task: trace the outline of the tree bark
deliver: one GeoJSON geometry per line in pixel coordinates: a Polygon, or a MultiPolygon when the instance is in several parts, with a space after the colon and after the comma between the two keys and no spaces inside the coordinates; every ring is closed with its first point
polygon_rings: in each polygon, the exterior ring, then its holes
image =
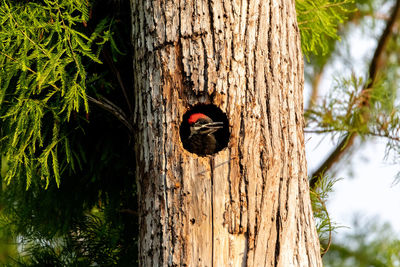
{"type": "Polygon", "coordinates": [[[135,100],[135,143],[140,212],[140,225],[139,254],[141,266],[322,266],[318,238],[315,228],[310,202],[306,169],[303,132],[303,64],[294,4],[292,0],[207,1],[203,0],[170,1],[160,0],[146,1],[132,0],[135,100]],[[198,103],[213,104],[225,112],[229,120],[230,138],[228,147],[214,155],[201,157],[184,150],[179,135],[179,126],[186,111],[198,103]]]}

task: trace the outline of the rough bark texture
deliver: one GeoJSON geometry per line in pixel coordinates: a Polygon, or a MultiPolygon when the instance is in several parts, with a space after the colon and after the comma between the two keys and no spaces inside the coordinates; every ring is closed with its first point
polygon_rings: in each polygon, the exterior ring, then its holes
{"type": "Polygon", "coordinates": [[[293,0],[226,1],[222,0],[149,1],[132,0],[134,60],[137,171],[140,199],[140,266],[322,266],[318,242],[309,197],[304,147],[302,110],[303,66],[299,37],[293,0]],[[180,142],[179,127],[184,112],[197,103],[215,104],[228,115],[231,135],[228,147],[213,156],[200,157],[185,150],[180,142]]]}

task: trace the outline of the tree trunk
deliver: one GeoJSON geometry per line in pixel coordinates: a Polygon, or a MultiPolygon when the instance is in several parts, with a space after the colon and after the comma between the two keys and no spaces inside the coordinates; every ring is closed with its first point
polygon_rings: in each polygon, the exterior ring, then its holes
{"type": "Polygon", "coordinates": [[[132,0],[135,97],[136,157],[140,212],[140,266],[321,266],[318,236],[315,229],[309,196],[303,137],[303,64],[294,4],[293,0],[266,0],[230,1],[218,0],[152,1],[132,0]],[[213,104],[225,112],[229,121],[230,137],[228,147],[213,155],[201,157],[184,150],[180,138],[179,129],[184,113],[198,103],[213,104]]]}

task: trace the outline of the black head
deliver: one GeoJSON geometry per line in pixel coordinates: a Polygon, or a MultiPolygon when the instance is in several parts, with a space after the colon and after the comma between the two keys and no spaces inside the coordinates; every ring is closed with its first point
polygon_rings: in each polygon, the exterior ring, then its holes
{"type": "Polygon", "coordinates": [[[213,122],[213,120],[204,114],[202,113],[194,113],[189,117],[188,122],[190,126],[190,136],[192,136],[196,134],[207,135],[211,134],[222,128],[223,128],[223,122],[213,122]]]}

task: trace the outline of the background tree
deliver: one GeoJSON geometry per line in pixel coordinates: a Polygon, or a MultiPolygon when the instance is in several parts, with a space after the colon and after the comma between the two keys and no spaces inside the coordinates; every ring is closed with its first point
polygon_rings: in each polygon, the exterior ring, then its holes
{"type": "MultiPolygon", "coordinates": [[[[391,14],[387,20],[386,26],[380,36],[377,46],[370,63],[368,73],[363,77],[351,77],[346,79],[339,86],[346,96],[340,100],[334,97],[330,100],[324,102],[321,106],[309,110],[309,123],[316,123],[317,129],[309,131],[322,133],[331,132],[338,132],[342,134],[341,141],[337,146],[327,157],[325,161],[321,163],[320,167],[312,173],[310,183],[313,188],[317,180],[323,173],[331,168],[333,164],[340,160],[347,151],[353,145],[354,141],[359,134],[363,137],[370,136],[387,137],[390,145],[395,147],[395,143],[399,141],[396,136],[399,127],[396,115],[397,110],[394,104],[395,87],[398,79],[393,73],[398,66],[391,63],[387,58],[391,56],[397,58],[397,49],[392,49],[397,46],[394,36],[396,24],[400,15],[400,1],[395,1],[391,14]]],[[[319,89],[315,85],[314,92],[319,89]]]]}
{"type": "Polygon", "coordinates": [[[339,267],[355,266],[359,267],[376,266],[376,267],[383,266],[398,266],[400,259],[399,250],[400,252],[400,240],[396,237],[397,235],[390,225],[386,224],[381,224],[374,220],[367,222],[363,222],[356,218],[352,227],[352,231],[344,236],[344,238],[335,241],[330,248],[329,252],[324,258],[325,266],[334,267],[339,267]]]}
{"type": "MultiPolygon", "coordinates": [[[[362,144],[366,144],[375,138],[379,138],[387,142],[386,159],[392,158],[397,162],[398,156],[398,118],[397,91],[399,87],[398,78],[398,49],[399,45],[398,38],[399,1],[356,1],[357,11],[350,14],[349,19],[341,28],[339,32],[343,42],[331,44],[329,52],[323,56],[313,56],[306,69],[308,80],[311,86],[310,101],[306,115],[307,126],[306,131],[318,135],[332,136],[337,144],[326,156],[312,173],[311,186],[320,191],[317,180],[323,177],[329,180],[324,174],[326,172],[335,179],[337,170],[342,169],[344,164],[352,168],[351,156],[362,144]],[[365,35],[376,39],[376,44],[362,63],[352,61],[349,51],[367,40],[354,40],[351,36],[360,31],[365,35]],[[334,65],[341,66],[340,73],[335,77],[334,88],[320,88],[320,78],[327,70],[331,70],[334,65]]],[[[384,246],[374,246],[375,241],[369,242],[370,248],[360,247],[359,251],[370,252],[375,256],[365,257],[351,256],[346,259],[347,255],[355,255],[354,243],[345,238],[346,242],[336,238],[331,246],[332,256],[328,251],[326,263],[329,266],[345,266],[349,264],[353,266],[381,266],[376,259],[383,258],[389,259],[380,262],[386,262],[390,267],[390,261],[395,265],[396,252],[392,249],[384,249],[384,246]],[[339,246],[342,253],[336,253],[339,246]]],[[[372,227],[367,227],[368,238],[374,239],[376,229],[372,227]]],[[[330,228],[334,223],[330,222],[326,228],[330,228]]]]}

